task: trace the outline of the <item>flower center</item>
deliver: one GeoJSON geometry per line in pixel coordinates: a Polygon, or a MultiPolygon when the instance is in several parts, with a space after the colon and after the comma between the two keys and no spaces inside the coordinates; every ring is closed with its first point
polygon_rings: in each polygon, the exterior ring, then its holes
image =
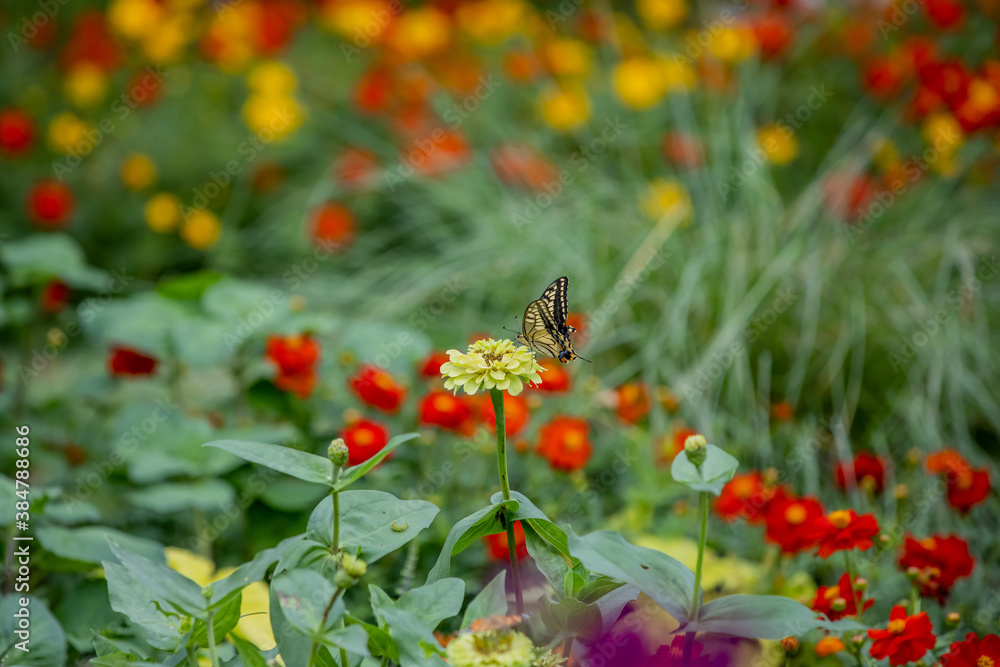
{"type": "Polygon", "coordinates": [[[582,445],[584,441],[584,438],[580,432],[576,430],[572,430],[567,432],[564,438],[564,445],[567,449],[574,450],[579,449],[582,445]]]}
{"type": "Polygon", "coordinates": [[[824,597],[827,601],[831,601],[839,597],[839,589],[837,588],[831,587],[824,593],[824,597]]]}
{"type": "Polygon", "coordinates": [[[437,394],[432,401],[432,405],[434,409],[440,412],[452,412],[455,408],[455,398],[449,394],[437,394]]]}
{"type": "Polygon", "coordinates": [[[756,485],[753,479],[747,478],[740,478],[735,484],[734,491],[738,498],[748,498],[753,494],[756,485]]]}
{"type": "Polygon", "coordinates": [[[994,667],[995,663],[993,659],[987,656],[983,655],[978,658],[976,664],[977,667],[994,667]]]}
{"type": "Polygon", "coordinates": [[[887,627],[888,631],[894,634],[898,634],[902,633],[905,628],[905,620],[901,619],[897,619],[890,622],[887,627]]]}
{"type": "Polygon", "coordinates": [[[843,510],[831,512],[828,516],[828,519],[832,525],[841,530],[847,527],[851,521],[850,512],[843,510]]]}
{"type": "Polygon", "coordinates": [[[785,518],[788,523],[797,525],[803,523],[807,516],[807,511],[801,504],[793,504],[785,510],[785,518]]]}
{"type": "Polygon", "coordinates": [[[374,440],[373,434],[367,429],[357,429],[353,439],[356,445],[363,447],[373,444],[374,440]]]}
{"type": "Polygon", "coordinates": [[[391,391],[395,389],[394,381],[386,374],[378,372],[374,375],[373,382],[377,388],[387,391],[391,391]]]}
{"type": "Polygon", "coordinates": [[[931,550],[936,550],[936,540],[933,538],[926,538],[920,542],[921,546],[922,546],[926,549],[931,550]]]}

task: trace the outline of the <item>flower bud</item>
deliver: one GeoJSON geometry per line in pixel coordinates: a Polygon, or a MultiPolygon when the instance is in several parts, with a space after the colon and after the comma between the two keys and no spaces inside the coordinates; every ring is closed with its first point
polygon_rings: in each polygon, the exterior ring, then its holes
{"type": "Polygon", "coordinates": [[[341,468],[347,464],[349,456],[349,450],[343,438],[337,438],[331,441],[328,450],[328,454],[329,458],[335,467],[341,468]]]}
{"type": "Polygon", "coordinates": [[[907,577],[911,582],[915,582],[919,578],[920,574],[920,570],[913,566],[908,567],[905,573],[907,577]]]}
{"type": "Polygon", "coordinates": [[[855,647],[861,647],[867,640],[866,634],[858,634],[853,636],[852,636],[851,640],[855,647]]]}
{"type": "Polygon", "coordinates": [[[210,584],[202,587],[201,591],[202,597],[207,600],[211,599],[214,594],[213,588],[210,584]]]}
{"type": "Polygon", "coordinates": [[[367,572],[367,564],[361,559],[346,553],[342,553],[340,557],[339,567],[334,577],[334,581],[337,586],[341,588],[350,588],[357,584],[359,579],[367,572]]]}
{"type": "Polygon", "coordinates": [[[946,616],[945,623],[948,628],[954,628],[958,626],[961,620],[961,615],[957,612],[949,612],[946,616]]]}
{"type": "Polygon", "coordinates": [[[798,652],[799,646],[799,640],[795,637],[787,637],[781,640],[781,644],[785,652],[790,655],[793,655],[798,652]]]}
{"type": "Polygon", "coordinates": [[[905,500],[909,495],[909,487],[905,484],[897,484],[894,488],[894,495],[897,500],[905,500]]]}
{"type": "Polygon", "coordinates": [[[889,535],[883,533],[879,536],[878,541],[879,547],[883,549],[888,549],[891,545],[891,539],[889,535]]]}
{"type": "Polygon", "coordinates": [[[693,465],[700,466],[704,461],[706,457],[706,439],[700,434],[690,435],[685,441],[684,450],[688,459],[693,465]]]}
{"type": "Polygon", "coordinates": [[[854,583],[854,587],[857,592],[863,592],[867,590],[868,586],[868,582],[866,578],[861,577],[857,577],[854,583]]]}
{"type": "Polygon", "coordinates": [[[843,597],[838,597],[831,602],[831,609],[837,612],[841,612],[845,610],[847,606],[847,602],[843,597]]]}

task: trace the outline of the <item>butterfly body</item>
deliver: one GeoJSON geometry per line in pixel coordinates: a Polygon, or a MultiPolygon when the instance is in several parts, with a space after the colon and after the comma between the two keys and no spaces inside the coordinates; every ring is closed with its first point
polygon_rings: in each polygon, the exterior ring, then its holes
{"type": "Polygon", "coordinates": [[[563,364],[578,358],[590,362],[575,353],[569,334],[576,330],[566,322],[568,311],[568,278],[564,275],[552,282],[539,299],[529,303],[522,319],[522,332],[515,334],[518,340],[533,350],[557,359],[563,364]]]}

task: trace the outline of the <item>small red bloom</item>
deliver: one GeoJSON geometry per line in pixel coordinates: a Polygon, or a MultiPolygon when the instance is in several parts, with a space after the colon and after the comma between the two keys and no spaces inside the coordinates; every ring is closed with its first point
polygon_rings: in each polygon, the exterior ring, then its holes
{"type": "Polygon", "coordinates": [[[794,36],[794,31],[786,14],[779,12],[771,12],[758,18],[753,25],[753,31],[760,48],[762,56],[766,59],[777,58],[786,52],[791,43],[794,36]]]}
{"type": "Polygon", "coordinates": [[[430,379],[441,378],[441,367],[444,363],[448,362],[450,358],[447,352],[433,352],[425,358],[420,367],[419,372],[422,377],[430,379]]]}
{"type": "Polygon", "coordinates": [[[665,465],[671,463],[677,455],[684,449],[684,445],[688,437],[699,434],[696,430],[682,426],[674,428],[671,434],[667,437],[661,440],[656,446],[655,455],[656,462],[661,465],[665,465]]]}
{"type": "Polygon", "coordinates": [[[864,550],[871,548],[874,544],[872,539],[879,531],[877,520],[873,514],[859,515],[853,510],[838,510],[830,513],[825,517],[816,521],[813,527],[818,543],[818,555],[822,558],[827,558],[835,552],[855,549],[864,550]]]}
{"type": "Polygon", "coordinates": [[[130,348],[116,346],[111,349],[108,364],[111,374],[116,377],[139,376],[150,375],[155,372],[158,362],[156,358],[139,352],[130,348]]]}
{"type": "Polygon", "coordinates": [[[534,192],[543,192],[547,187],[553,187],[559,181],[559,170],[536,149],[530,145],[504,144],[495,148],[490,158],[491,164],[498,177],[505,185],[517,187],[534,192]]]}
{"type": "MultiPolygon", "coordinates": [[[[488,549],[491,560],[498,561],[505,561],[509,560],[509,550],[506,532],[485,536],[483,539],[488,549]]],[[[528,556],[525,533],[520,521],[515,521],[514,526],[515,545],[517,557],[520,561],[528,556]]]]}
{"type": "Polygon", "coordinates": [[[56,314],[65,309],[69,302],[71,294],[71,290],[66,284],[59,280],[51,280],[45,287],[41,295],[40,304],[42,310],[48,313],[56,314]]]}
{"type": "Polygon", "coordinates": [[[10,156],[16,156],[24,154],[30,151],[34,140],[35,128],[34,122],[30,115],[18,108],[7,108],[0,111],[0,152],[10,156]]]}
{"type": "Polygon", "coordinates": [[[350,245],[355,236],[356,228],[354,216],[350,209],[338,202],[331,201],[324,204],[313,211],[309,221],[309,236],[315,243],[325,246],[332,245],[338,248],[350,245]]]}
{"type": "Polygon", "coordinates": [[[455,396],[452,392],[435,390],[431,392],[421,399],[418,410],[420,423],[426,425],[435,425],[447,430],[459,432],[465,435],[470,435],[474,429],[474,423],[471,419],[471,409],[467,400],[463,397],[455,396]]]}
{"type": "MultiPolygon", "coordinates": [[[[521,432],[527,424],[530,418],[530,414],[527,401],[523,395],[512,396],[504,391],[504,414],[507,436],[511,437],[521,432]]],[[[496,432],[496,417],[491,399],[484,397],[480,402],[480,419],[491,431],[496,432]]]]}
{"type": "Polygon", "coordinates": [[[912,536],[907,536],[898,562],[901,569],[916,568],[919,572],[917,583],[920,587],[921,595],[935,598],[943,605],[946,601],[949,592],[957,580],[972,573],[975,563],[969,551],[967,542],[957,536],[942,536],[936,535],[919,541],[912,536]]]}
{"type": "Polygon", "coordinates": [[[388,413],[394,413],[398,411],[406,395],[406,389],[401,385],[387,372],[377,367],[365,363],[348,381],[349,387],[357,397],[365,403],[388,413]]]}
{"type": "Polygon", "coordinates": [[[544,358],[537,361],[543,367],[544,371],[540,373],[541,381],[532,386],[537,390],[554,393],[560,393],[569,391],[571,386],[570,377],[563,365],[554,359],[544,358]]]}
{"type": "Polygon", "coordinates": [[[779,422],[787,422],[793,420],[795,413],[795,407],[789,401],[780,401],[773,404],[771,408],[771,414],[774,419],[779,422]]]}
{"type": "Polygon", "coordinates": [[[555,469],[570,472],[581,469],[587,464],[592,452],[592,446],[589,440],[589,425],[586,420],[573,417],[559,416],[542,426],[539,432],[539,444],[536,451],[555,469]]]}
{"type": "Polygon", "coordinates": [[[992,634],[985,636],[980,640],[975,632],[969,632],[964,641],[951,643],[949,652],[941,656],[942,667],[991,667],[1000,666],[1000,636],[992,634]]]}
{"type": "Polygon", "coordinates": [[[664,156],[668,162],[675,166],[686,169],[696,169],[704,163],[704,151],[700,140],[695,136],[677,131],[670,131],[664,136],[662,148],[664,156]]]}
{"type": "Polygon", "coordinates": [[[848,486],[848,479],[851,478],[859,487],[872,489],[877,494],[884,490],[886,465],[882,458],[867,452],[859,452],[849,465],[839,461],[835,469],[835,480],[838,487],[845,490],[848,486]]]}
{"type": "Polygon", "coordinates": [[[817,520],[823,518],[824,510],[822,505],[815,499],[807,497],[798,499],[790,498],[783,501],[771,503],[768,509],[766,521],[766,540],[780,546],[783,553],[792,554],[811,548],[816,545],[816,534],[812,528],[817,520]]]}
{"type": "Polygon", "coordinates": [[[959,0],[924,0],[922,4],[926,15],[930,21],[940,28],[945,29],[957,28],[964,20],[966,15],[966,11],[963,3],[959,0]]]}
{"type": "MultiPolygon", "coordinates": [[[[853,596],[849,574],[843,573],[836,586],[820,586],[810,607],[815,611],[824,614],[832,621],[838,620],[846,616],[854,616],[857,612],[857,604],[862,596],[861,592],[857,592],[857,597],[853,596]],[[843,609],[837,610],[832,608],[836,600],[843,600],[843,609]]],[[[863,610],[867,610],[875,601],[870,599],[864,602],[863,610]]]]}
{"type": "Polygon", "coordinates": [[[863,84],[868,93],[874,97],[881,99],[886,99],[897,94],[904,82],[907,71],[905,61],[894,55],[875,56],[864,65],[863,78],[863,84]]]}
{"type": "Polygon", "coordinates": [[[353,147],[347,147],[336,159],[334,165],[334,176],[336,181],[345,188],[351,190],[363,189],[374,182],[377,178],[378,166],[377,158],[374,153],[365,149],[353,147]]]}
{"type": "Polygon", "coordinates": [[[27,206],[29,217],[39,226],[46,229],[54,229],[62,227],[66,224],[73,211],[75,204],[75,199],[71,190],[65,185],[53,180],[42,180],[35,184],[29,192],[27,206]]]}
{"type": "Polygon", "coordinates": [[[623,421],[634,424],[642,420],[648,413],[650,409],[649,395],[645,384],[638,382],[624,384],[615,389],[617,399],[616,412],[623,421]]]}
{"type": "Polygon", "coordinates": [[[765,523],[769,508],[772,502],[781,502],[789,499],[782,486],[768,483],[760,472],[753,471],[735,476],[723,488],[714,505],[715,512],[726,521],[734,521],[740,517],[752,524],[761,524],[765,523]]]}
{"type": "Polygon", "coordinates": [[[318,360],[320,352],[319,344],[308,333],[300,335],[280,336],[270,336],[267,341],[265,356],[277,367],[278,373],[274,381],[279,389],[293,393],[303,399],[308,398],[314,388],[316,380],[315,365],[318,360]]]}
{"type": "Polygon", "coordinates": [[[884,630],[871,629],[866,632],[873,641],[870,651],[871,656],[879,660],[888,657],[890,665],[895,666],[917,661],[925,655],[934,645],[936,641],[931,622],[926,612],[907,617],[905,607],[898,605],[891,610],[889,626],[884,630]]]}
{"type": "Polygon", "coordinates": [[[361,111],[371,113],[383,112],[388,109],[392,101],[395,82],[388,69],[383,67],[378,67],[365,72],[355,83],[353,94],[354,101],[361,111]]]}
{"type": "Polygon", "coordinates": [[[364,462],[376,455],[387,444],[389,437],[389,430],[383,425],[372,420],[361,419],[350,424],[342,431],[341,436],[344,440],[349,450],[348,465],[353,466],[364,462]]]}
{"type": "Polygon", "coordinates": [[[991,489],[990,477],[987,469],[970,470],[968,474],[955,479],[949,478],[947,482],[947,503],[964,515],[968,513],[972,507],[984,501],[988,496],[991,489]]]}

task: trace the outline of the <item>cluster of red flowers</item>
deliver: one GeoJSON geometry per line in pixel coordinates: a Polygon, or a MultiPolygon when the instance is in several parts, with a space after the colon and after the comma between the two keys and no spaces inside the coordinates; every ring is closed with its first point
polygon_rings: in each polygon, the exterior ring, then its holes
{"type": "Polygon", "coordinates": [[[974,561],[970,554],[967,542],[956,536],[942,536],[936,535],[919,541],[912,536],[907,536],[904,543],[903,551],[898,562],[900,568],[913,573],[915,585],[919,586],[921,595],[936,598],[943,606],[952,587],[958,578],[970,575],[974,567],[974,561]]]}
{"type": "Polygon", "coordinates": [[[953,449],[944,449],[927,457],[925,467],[930,474],[944,475],[947,488],[947,503],[965,516],[975,505],[984,501],[988,496],[991,489],[989,470],[985,468],[975,469],[960,453],[953,449]]]}
{"type": "Polygon", "coordinates": [[[309,333],[299,335],[281,336],[272,336],[267,339],[266,356],[277,368],[278,372],[274,381],[277,388],[293,393],[303,399],[308,398],[314,388],[317,376],[315,367],[320,355],[320,346],[309,333]]]}

